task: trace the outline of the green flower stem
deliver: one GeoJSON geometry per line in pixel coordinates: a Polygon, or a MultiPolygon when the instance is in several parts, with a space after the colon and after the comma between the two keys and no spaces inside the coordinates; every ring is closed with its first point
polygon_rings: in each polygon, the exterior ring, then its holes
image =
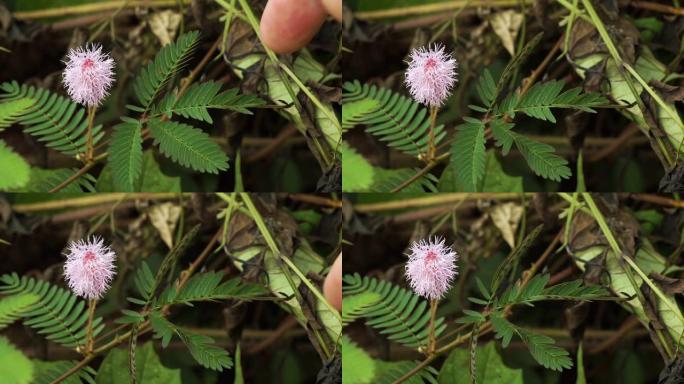
{"type": "Polygon", "coordinates": [[[85,353],[86,355],[90,355],[93,350],[94,339],[93,341],[93,323],[94,315],[97,303],[97,299],[91,299],[88,303],[89,307],[88,310],[87,333],[85,353]]]}
{"type": "Polygon", "coordinates": [[[429,342],[427,351],[428,355],[434,354],[435,350],[436,343],[435,336],[435,320],[438,304],[438,299],[432,299],[430,302],[430,314],[429,337],[429,342]]]}
{"type": "Polygon", "coordinates": [[[85,159],[86,163],[90,163],[93,162],[94,153],[93,138],[93,129],[96,107],[88,107],[88,119],[87,142],[87,147],[85,159]]]}

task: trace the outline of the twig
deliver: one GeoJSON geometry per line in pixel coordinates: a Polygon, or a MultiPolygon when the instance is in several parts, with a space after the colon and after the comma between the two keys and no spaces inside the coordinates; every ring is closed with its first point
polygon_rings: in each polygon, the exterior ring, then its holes
{"type": "Polygon", "coordinates": [[[81,207],[101,204],[105,203],[139,199],[146,200],[165,200],[174,199],[182,195],[181,193],[101,193],[96,195],[48,201],[43,201],[35,203],[17,204],[12,206],[13,211],[20,213],[28,213],[55,210],[76,207],[81,207]]]}
{"type": "Polygon", "coordinates": [[[354,16],[360,19],[372,19],[398,17],[421,14],[437,13],[460,9],[466,7],[511,7],[523,4],[530,4],[529,0],[460,0],[456,1],[451,1],[420,5],[401,7],[372,11],[357,12],[354,16]]]}
{"type": "Polygon", "coordinates": [[[307,203],[312,204],[334,208],[342,208],[342,201],[328,198],[321,196],[309,194],[288,194],[288,198],[291,200],[303,202],[307,203]]]}
{"type": "Polygon", "coordinates": [[[420,207],[460,202],[466,200],[510,200],[520,198],[523,193],[478,193],[474,194],[468,193],[443,193],[433,196],[421,197],[409,199],[405,199],[375,203],[359,204],[355,205],[354,209],[358,212],[366,213],[420,207]]]}
{"type": "Polygon", "coordinates": [[[49,193],[55,193],[60,191],[73,182],[82,176],[86,173],[98,163],[95,160],[86,164],[76,172],[68,178],[58,185],[50,190],[49,189],[49,193]]]}
{"type": "Polygon", "coordinates": [[[624,143],[626,142],[632,137],[638,134],[640,130],[636,124],[629,124],[627,128],[615,139],[610,144],[599,151],[593,154],[586,159],[587,162],[596,162],[601,160],[609,156],[614,152],[622,148],[624,143]]]}
{"type": "Polygon", "coordinates": [[[258,151],[245,158],[244,161],[245,164],[252,163],[260,160],[268,156],[278,148],[282,144],[289,138],[298,132],[298,131],[294,126],[290,124],[276,136],[276,138],[271,141],[265,146],[258,151]]]}
{"type": "Polygon", "coordinates": [[[633,194],[629,197],[634,200],[652,203],[654,204],[672,207],[679,208],[684,208],[684,201],[678,200],[663,196],[659,195],[647,194],[633,194]]]}
{"type": "Polygon", "coordinates": [[[87,14],[97,12],[115,10],[124,6],[131,8],[138,7],[146,7],[150,8],[157,7],[171,7],[179,4],[189,4],[190,0],[130,0],[122,1],[110,1],[84,4],[80,5],[43,9],[32,11],[14,12],[13,17],[19,20],[27,20],[56,17],[61,17],[71,15],[87,14]]]}
{"type": "Polygon", "coordinates": [[[279,340],[287,332],[298,324],[297,320],[293,316],[289,316],[284,319],[275,331],[271,333],[268,337],[263,340],[249,349],[245,351],[245,354],[256,354],[266,349],[279,340]]]}
{"type": "Polygon", "coordinates": [[[650,10],[662,13],[667,13],[677,15],[684,15],[684,8],[678,7],[673,7],[668,5],[650,2],[642,1],[633,1],[628,4],[635,7],[635,8],[639,8],[643,9],[650,10]]]}
{"type": "Polygon", "coordinates": [[[639,319],[634,316],[630,316],[620,327],[612,336],[605,340],[595,347],[587,351],[587,354],[598,354],[608,349],[612,346],[617,343],[628,333],[633,329],[641,324],[639,319]]]}

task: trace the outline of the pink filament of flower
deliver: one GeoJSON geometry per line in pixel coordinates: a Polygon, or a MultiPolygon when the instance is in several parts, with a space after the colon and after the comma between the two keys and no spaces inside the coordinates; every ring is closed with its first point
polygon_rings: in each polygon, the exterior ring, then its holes
{"type": "Polygon", "coordinates": [[[89,251],[87,251],[84,256],[84,265],[87,264],[91,262],[95,259],[95,255],[93,252],[89,251]]]}
{"type": "Polygon", "coordinates": [[[92,67],[94,63],[93,62],[91,59],[85,59],[84,64],[83,62],[82,68],[84,71],[92,67]]]}

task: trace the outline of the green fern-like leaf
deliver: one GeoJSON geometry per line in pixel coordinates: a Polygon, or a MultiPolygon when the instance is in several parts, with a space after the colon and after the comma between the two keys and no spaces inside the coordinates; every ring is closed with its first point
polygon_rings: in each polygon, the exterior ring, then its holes
{"type": "MultiPolygon", "coordinates": [[[[409,347],[415,348],[427,345],[429,334],[429,320],[430,316],[427,301],[407,290],[399,287],[388,282],[354,274],[344,276],[343,296],[360,294],[366,292],[376,292],[382,297],[377,303],[363,310],[359,313],[368,320],[366,324],[379,330],[381,334],[387,335],[388,339],[409,347]]],[[[443,318],[437,318],[435,322],[435,335],[439,335],[446,327],[443,318]]]]}
{"type": "Polygon", "coordinates": [[[7,297],[0,300],[0,329],[3,329],[20,317],[34,304],[39,300],[39,296],[29,293],[24,294],[18,294],[7,297]]]}
{"type": "MultiPolygon", "coordinates": [[[[366,132],[378,136],[380,141],[387,142],[388,146],[413,156],[427,153],[429,140],[429,133],[430,121],[427,109],[411,99],[393,92],[393,91],[366,84],[362,85],[359,81],[345,83],[342,101],[344,110],[349,103],[356,109],[360,104],[351,104],[371,100],[377,101],[378,105],[372,109],[367,104],[363,104],[363,110],[346,116],[345,126],[350,127],[357,124],[368,125],[366,132]]],[[[434,131],[435,145],[439,144],[446,134],[443,125],[437,125],[434,131]]]]}
{"type": "Polygon", "coordinates": [[[476,89],[480,98],[487,107],[491,106],[495,99],[497,94],[497,85],[494,80],[489,70],[486,68],[480,76],[476,85],[476,89]]]}
{"type": "Polygon", "coordinates": [[[528,347],[530,354],[534,357],[537,362],[546,368],[557,371],[571,368],[573,364],[568,352],[564,349],[554,345],[554,340],[547,336],[533,333],[520,328],[515,328],[518,334],[528,347]]]}
{"type": "Polygon", "coordinates": [[[451,162],[453,166],[457,167],[457,176],[460,183],[466,191],[477,191],[480,187],[481,181],[484,175],[485,167],[485,149],[484,124],[479,120],[468,118],[465,123],[461,125],[452,148],[451,162]]]}
{"type": "MultiPolygon", "coordinates": [[[[48,384],[52,383],[59,378],[65,373],[74,367],[79,362],[75,361],[47,361],[33,360],[33,364],[35,369],[35,376],[32,384],[48,384]]],[[[86,383],[91,384],[95,383],[95,379],[96,371],[90,367],[86,366],[62,381],[63,384],[79,384],[86,383]]]]}
{"type": "MultiPolygon", "coordinates": [[[[38,141],[46,143],[47,147],[71,156],[86,152],[87,136],[86,132],[88,124],[85,109],[65,97],[57,95],[46,90],[25,85],[20,85],[14,81],[0,85],[0,89],[5,92],[0,97],[9,101],[27,99],[33,101],[33,105],[23,111],[17,120],[24,128],[24,132],[37,137],[38,141]]],[[[93,141],[95,145],[102,139],[104,132],[101,125],[93,126],[93,141]]]]}
{"type": "Polygon", "coordinates": [[[506,348],[509,344],[516,331],[516,327],[511,323],[503,317],[502,313],[498,312],[493,312],[490,317],[490,321],[495,332],[495,336],[497,339],[501,339],[503,348],[506,348]]]}
{"type": "Polygon", "coordinates": [[[515,139],[516,145],[531,168],[537,175],[555,181],[559,182],[563,179],[569,178],[573,174],[567,164],[567,160],[554,154],[554,147],[528,138],[522,135],[516,135],[515,139]]]}
{"type": "Polygon", "coordinates": [[[518,134],[512,131],[512,124],[498,122],[491,125],[493,135],[496,141],[497,145],[502,147],[504,155],[508,153],[513,143],[515,143],[518,149],[526,160],[531,169],[538,175],[545,178],[559,182],[570,177],[572,173],[566,160],[554,154],[554,148],[549,145],[535,141],[523,135],[518,134]]]}
{"type": "Polygon", "coordinates": [[[164,98],[161,103],[157,111],[170,117],[174,114],[180,115],[187,118],[191,118],[210,123],[214,123],[208,112],[211,102],[220,90],[222,84],[214,82],[208,82],[204,83],[196,83],[189,87],[185,93],[176,101],[176,96],[172,92],[164,98]]]}
{"type": "Polygon", "coordinates": [[[240,94],[238,88],[233,88],[220,93],[214,97],[209,108],[218,109],[226,109],[245,114],[252,115],[250,108],[254,108],[262,106],[266,104],[264,100],[254,95],[240,94]]]}
{"type": "Polygon", "coordinates": [[[113,175],[113,181],[116,188],[125,192],[133,192],[137,183],[142,170],[142,139],[141,132],[142,128],[140,122],[133,120],[128,120],[114,127],[114,131],[111,138],[111,143],[109,149],[109,161],[113,175]]]}
{"type": "Polygon", "coordinates": [[[238,299],[244,301],[267,294],[266,290],[261,285],[242,283],[241,278],[234,278],[222,283],[223,273],[219,272],[208,272],[206,273],[198,274],[189,279],[185,285],[179,290],[174,286],[168,287],[160,296],[157,306],[169,304],[185,304],[189,305],[193,302],[232,299],[238,299]]]}
{"type": "Polygon", "coordinates": [[[183,330],[164,318],[159,312],[152,312],[150,315],[150,323],[155,333],[155,338],[162,338],[162,346],[166,347],[175,333],[187,346],[191,354],[199,364],[206,368],[219,371],[232,368],[233,362],[227,351],[215,345],[213,339],[207,336],[196,334],[183,330]]]}
{"type": "Polygon", "coordinates": [[[555,345],[553,339],[544,335],[536,334],[512,324],[499,313],[494,313],[491,317],[491,322],[495,332],[497,339],[502,339],[502,346],[507,347],[514,333],[518,335],[527,346],[533,358],[540,364],[546,368],[553,370],[560,371],[571,368],[573,364],[568,352],[566,350],[555,345]]]}
{"type": "Polygon", "coordinates": [[[36,102],[29,98],[19,98],[4,103],[0,103],[0,131],[7,127],[11,125],[30,107],[36,102]]]}
{"type": "MultiPolygon", "coordinates": [[[[87,336],[86,322],[88,316],[85,302],[66,290],[52,285],[47,282],[26,277],[19,277],[16,273],[3,275],[0,279],[0,292],[7,294],[34,294],[40,297],[38,302],[28,311],[23,314],[24,324],[36,329],[39,334],[46,335],[46,339],[70,348],[85,344],[87,336]]],[[[96,318],[93,322],[93,335],[96,336],[105,328],[101,318],[96,318]]]]}
{"type": "MultiPolygon", "coordinates": [[[[386,362],[376,360],[376,374],[375,379],[371,382],[374,384],[390,384],[395,382],[417,366],[420,362],[416,361],[400,361],[386,362]]],[[[437,384],[438,382],[436,378],[438,374],[437,370],[431,366],[427,366],[402,383],[415,384],[437,384]]]]}
{"type": "Polygon", "coordinates": [[[182,35],[174,42],[167,45],[162,48],[151,63],[141,70],[134,83],[134,90],[145,111],[148,110],[154,100],[159,94],[163,88],[175,75],[180,70],[187,60],[199,40],[199,31],[192,31],[182,35]]]}
{"type": "Polygon", "coordinates": [[[145,300],[145,302],[149,302],[152,298],[154,293],[155,285],[155,277],[146,262],[142,261],[141,266],[137,270],[134,279],[135,284],[139,292],[145,300]]]}
{"type": "Polygon", "coordinates": [[[363,292],[358,294],[346,296],[344,299],[342,311],[342,317],[343,325],[346,325],[363,316],[363,313],[368,310],[368,307],[375,305],[381,298],[380,293],[370,291],[368,292],[363,292]]]}
{"type": "Polygon", "coordinates": [[[345,103],[342,112],[342,126],[343,130],[351,129],[356,124],[355,122],[361,120],[363,116],[376,110],[379,103],[379,101],[375,99],[361,99],[363,100],[354,101],[345,103]]]}
{"type": "MultiPolygon", "coordinates": [[[[76,173],[79,169],[68,169],[64,168],[54,169],[44,169],[33,167],[30,172],[30,178],[28,184],[18,190],[22,192],[48,192],[61,184],[76,173]]],[[[90,192],[96,192],[95,186],[96,180],[91,174],[84,174],[72,183],[61,189],[59,193],[81,193],[85,191],[90,192]]]]}
{"type": "Polygon", "coordinates": [[[6,145],[4,141],[0,140],[0,190],[16,189],[24,186],[29,182],[30,176],[30,167],[26,161],[19,155],[6,145]]]}
{"type": "Polygon", "coordinates": [[[154,139],[155,145],[159,145],[161,152],[174,161],[182,165],[201,172],[215,173],[229,169],[228,158],[222,151],[219,145],[212,141],[209,135],[198,129],[186,124],[185,124],[154,119],[149,122],[150,133],[154,139]]]}
{"type": "Polygon", "coordinates": [[[576,280],[562,283],[549,287],[545,287],[551,276],[547,274],[540,274],[533,277],[524,288],[520,289],[518,285],[513,285],[505,291],[497,301],[496,306],[500,307],[511,304],[530,304],[539,301],[571,300],[582,301],[586,301],[606,299],[612,299],[610,292],[599,286],[587,286],[583,285],[581,280],[576,280]]]}
{"type": "Polygon", "coordinates": [[[161,101],[155,111],[156,114],[163,114],[170,117],[174,114],[180,115],[187,118],[191,118],[210,123],[214,123],[208,112],[209,109],[226,109],[245,114],[253,114],[249,109],[264,105],[265,101],[258,97],[253,95],[240,94],[237,88],[230,89],[220,93],[221,84],[214,82],[195,83],[188,88],[186,92],[177,100],[175,94],[169,94],[161,101]]]}
{"type": "MultiPolygon", "coordinates": [[[[394,169],[386,169],[378,167],[374,167],[374,182],[369,191],[370,192],[390,192],[401,185],[421,170],[419,169],[402,168],[394,169]]],[[[414,193],[437,192],[436,184],[439,180],[433,175],[429,173],[421,177],[411,184],[401,190],[402,193],[414,193]]]]}
{"type": "Polygon", "coordinates": [[[30,360],[6,338],[4,336],[0,336],[0,377],[3,383],[22,384],[27,384],[31,383],[34,376],[34,369],[30,360]]]}
{"type": "Polygon", "coordinates": [[[518,111],[531,117],[555,123],[556,119],[551,111],[551,108],[575,109],[587,112],[596,112],[591,108],[607,103],[606,99],[595,93],[591,93],[581,94],[581,88],[574,88],[562,93],[564,85],[563,81],[551,81],[544,83],[538,83],[531,87],[527,93],[521,98],[514,93],[502,102],[498,109],[498,113],[504,113],[514,116],[518,111]]]}

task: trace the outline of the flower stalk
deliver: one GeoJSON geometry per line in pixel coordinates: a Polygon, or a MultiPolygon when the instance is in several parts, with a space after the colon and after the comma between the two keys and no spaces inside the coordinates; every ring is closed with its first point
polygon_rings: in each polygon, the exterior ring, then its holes
{"type": "Polygon", "coordinates": [[[92,354],[93,350],[94,343],[93,332],[93,323],[96,305],[97,305],[97,299],[91,299],[88,301],[89,305],[88,311],[87,332],[85,354],[88,355],[92,354]]]}
{"type": "Polygon", "coordinates": [[[87,137],[87,141],[86,158],[85,156],[86,163],[92,163],[94,158],[93,130],[95,113],[97,107],[93,106],[88,107],[88,120],[87,137]]]}

